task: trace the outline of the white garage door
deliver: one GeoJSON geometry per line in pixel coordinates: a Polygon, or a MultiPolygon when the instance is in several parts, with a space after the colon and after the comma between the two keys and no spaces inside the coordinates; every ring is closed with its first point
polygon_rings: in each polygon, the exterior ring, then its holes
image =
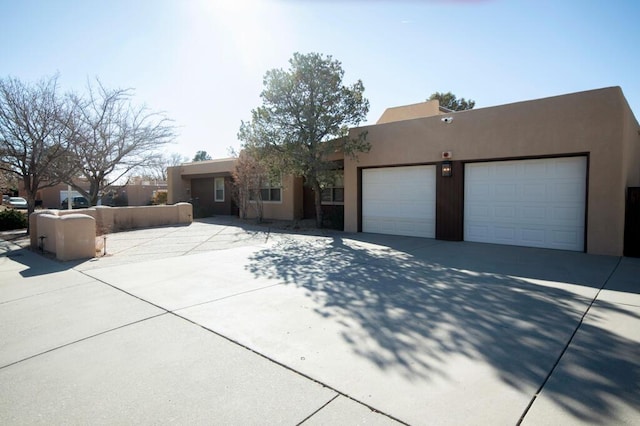
{"type": "Polygon", "coordinates": [[[411,166],[409,167],[399,167],[368,169],[363,170],[362,177],[362,231],[367,232],[400,235],[428,237],[432,239],[435,235],[435,186],[436,166],[411,166]]]}
{"type": "Polygon", "coordinates": [[[586,178],[586,157],[563,158],[509,161],[465,164],[465,179],[464,240],[469,241],[584,251],[584,242],[586,178]]]}

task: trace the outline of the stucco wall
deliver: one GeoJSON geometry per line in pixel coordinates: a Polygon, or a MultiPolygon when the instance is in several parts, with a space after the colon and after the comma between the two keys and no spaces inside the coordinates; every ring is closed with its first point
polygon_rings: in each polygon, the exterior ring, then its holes
{"type": "Polygon", "coordinates": [[[96,233],[95,219],[88,215],[75,213],[63,215],[45,213],[34,216],[39,241],[36,247],[46,252],[54,253],[58,260],[65,261],[95,257],[96,250],[95,241],[96,233]]]}
{"type": "MultiPolygon", "coordinates": [[[[301,179],[290,176],[283,176],[282,181],[281,202],[263,202],[263,216],[265,219],[284,220],[295,220],[301,218],[300,213],[296,209],[299,205],[295,199],[296,194],[301,193],[301,186],[302,184],[301,179]]],[[[255,209],[250,206],[248,213],[248,218],[255,218],[256,216],[255,209]]]]}
{"type": "Polygon", "coordinates": [[[387,108],[383,113],[376,123],[376,124],[380,124],[403,120],[428,117],[440,114],[439,107],[439,100],[434,100],[410,105],[387,108]]]}
{"type": "Polygon", "coordinates": [[[618,255],[622,254],[624,226],[624,189],[631,174],[628,168],[620,166],[626,162],[639,162],[637,147],[623,149],[623,117],[631,115],[620,88],[615,87],[494,107],[448,114],[455,118],[451,124],[443,123],[440,116],[403,121],[352,129],[352,134],[366,129],[372,148],[369,153],[359,155],[358,161],[345,158],[345,231],[354,232],[358,229],[358,215],[357,168],[364,167],[442,162],[442,151],[452,151],[454,160],[468,161],[549,156],[583,153],[589,153],[588,213],[587,224],[587,251],[591,253],[618,255]]]}
{"type": "MultiPolygon", "coordinates": [[[[39,237],[46,236],[45,243],[45,249],[53,252],[57,241],[61,238],[59,233],[54,232],[54,226],[64,226],[52,224],[52,218],[56,219],[80,214],[92,217],[92,232],[93,238],[98,235],[130,229],[164,225],[191,224],[193,219],[192,205],[188,203],[179,203],[174,205],[127,207],[112,207],[100,206],[87,209],[71,210],[41,210],[30,215],[30,242],[33,249],[39,248],[39,237]]],[[[64,228],[70,232],[80,232],[79,229],[74,229],[72,224],[66,224],[64,228]]],[[[77,238],[82,238],[79,234],[77,238]]]]}
{"type": "Polygon", "coordinates": [[[181,176],[181,166],[167,167],[167,204],[174,204],[181,201],[186,201],[190,198],[187,194],[187,188],[189,188],[188,180],[184,180],[181,176]]]}
{"type": "Polygon", "coordinates": [[[624,103],[623,108],[623,144],[624,148],[623,157],[623,175],[626,176],[626,187],[636,187],[640,186],[640,126],[635,116],[634,116],[625,99],[623,99],[624,103]]]}

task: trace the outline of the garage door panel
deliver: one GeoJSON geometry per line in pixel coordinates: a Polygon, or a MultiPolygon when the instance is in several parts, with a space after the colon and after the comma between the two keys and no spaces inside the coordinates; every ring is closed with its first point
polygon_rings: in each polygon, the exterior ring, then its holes
{"type": "Polygon", "coordinates": [[[521,219],[520,222],[524,224],[539,223],[544,224],[548,216],[547,208],[539,206],[524,206],[519,209],[520,213],[519,218],[521,219]]]}
{"type": "Polygon", "coordinates": [[[466,198],[470,200],[476,200],[485,198],[489,196],[491,188],[487,184],[479,183],[473,183],[466,189],[467,191],[466,198]]]}
{"type": "Polygon", "coordinates": [[[516,234],[516,230],[514,227],[500,226],[496,226],[493,230],[493,234],[497,241],[501,241],[504,243],[510,243],[515,240],[516,234]]]}
{"type": "Polygon", "coordinates": [[[582,238],[577,234],[575,230],[571,229],[564,229],[566,230],[559,229],[555,229],[551,236],[552,240],[554,244],[562,245],[570,247],[576,245],[582,238]]]}
{"type": "Polygon", "coordinates": [[[512,184],[499,184],[495,186],[494,195],[496,200],[510,200],[517,197],[517,187],[512,184]]]}
{"type": "Polygon", "coordinates": [[[521,187],[522,191],[520,195],[520,200],[530,200],[543,201],[547,199],[548,195],[548,189],[547,185],[542,184],[538,183],[524,183],[521,187]]]}
{"type": "Polygon", "coordinates": [[[553,248],[571,250],[575,250],[576,245],[581,245],[583,240],[580,231],[570,228],[564,228],[544,229],[544,227],[534,227],[518,228],[517,225],[506,226],[472,225],[465,228],[465,240],[470,241],[489,242],[498,244],[527,246],[545,248],[553,248]]]}
{"type": "Polygon", "coordinates": [[[363,232],[370,232],[395,235],[415,236],[432,238],[434,236],[435,220],[427,220],[407,219],[403,220],[396,217],[376,217],[372,218],[363,219],[363,232]]]}
{"type": "MultiPolygon", "coordinates": [[[[526,244],[532,246],[539,247],[543,247],[545,244],[545,235],[546,231],[543,227],[537,228],[530,227],[528,228],[524,228],[520,230],[521,236],[521,240],[526,244]]],[[[513,243],[515,244],[516,239],[513,243]]]]}
{"type": "Polygon", "coordinates": [[[521,165],[522,172],[521,170],[520,176],[524,177],[525,176],[538,176],[546,174],[553,173],[549,169],[549,164],[540,162],[530,163],[521,165]]]}
{"type": "Polygon", "coordinates": [[[584,213],[581,210],[574,207],[554,207],[551,213],[555,223],[562,224],[571,225],[576,223],[581,220],[584,213]]]}
{"type": "Polygon", "coordinates": [[[553,199],[559,203],[573,203],[577,201],[582,201],[584,197],[584,191],[583,186],[575,182],[558,182],[554,187],[552,193],[553,195],[553,199]]]}
{"type": "Polygon", "coordinates": [[[510,161],[469,164],[465,165],[465,187],[464,240],[471,241],[553,248],[582,251],[584,247],[586,176],[586,157],[572,157],[566,158],[510,161]]]}
{"type": "Polygon", "coordinates": [[[494,176],[498,178],[505,179],[510,179],[514,178],[517,174],[517,168],[512,164],[502,164],[496,166],[493,170],[489,170],[488,176],[494,176]]]}
{"type": "Polygon", "coordinates": [[[435,237],[435,166],[413,166],[409,167],[399,167],[372,169],[363,170],[362,181],[362,228],[364,232],[430,237],[435,237]]]}
{"type": "Polygon", "coordinates": [[[561,158],[555,159],[552,177],[559,179],[563,178],[573,180],[575,176],[580,174],[584,174],[585,170],[585,166],[584,162],[575,161],[576,159],[581,157],[573,157],[569,158],[561,158]]]}
{"type": "MultiPolygon", "coordinates": [[[[494,209],[494,213],[493,213],[495,217],[515,219],[516,217],[516,210],[514,207],[510,206],[505,206],[503,207],[498,207],[494,209]]],[[[485,217],[489,216],[488,211],[486,215],[485,213],[485,217]]]]}
{"type": "Polygon", "coordinates": [[[380,230],[379,233],[392,233],[394,229],[394,221],[390,218],[380,217],[375,218],[371,218],[363,219],[363,230],[368,229],[375,228],[380,230]]]}
{"type": "Polygon", "coordinates": [[[492,208],[488,206],[473,205],[469,207],[465,214],[465,216],[472,224],[472,220],[476,220],[486,218],[490,218],[492,215],[492,208]]]}

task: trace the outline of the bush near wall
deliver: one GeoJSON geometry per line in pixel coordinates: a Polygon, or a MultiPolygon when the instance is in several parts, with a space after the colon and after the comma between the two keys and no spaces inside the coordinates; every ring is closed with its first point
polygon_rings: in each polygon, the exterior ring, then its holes
{"type": "Polygon", "coordinates": [[[153,205],[163,205],[167,204],[168,195],[168,191],[164,191],[158,190],[155,194],[151,201],[153,205]]]}
{"type": "Polygon", "coordinates": [[[27,218],[25,214],[17,210],[11,209],[7,209],[0,212],[0,231],[12,230],[17,229],[22,229],[27,227],[27,218]]]}

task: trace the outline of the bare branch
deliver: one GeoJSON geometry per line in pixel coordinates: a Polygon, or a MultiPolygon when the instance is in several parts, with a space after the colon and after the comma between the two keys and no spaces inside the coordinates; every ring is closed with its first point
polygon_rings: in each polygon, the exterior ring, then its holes
{"type": "Polygon", "coordinates": [[[90,183],[89,200],[92,205],[96,204],[100,193],[110,183],[118,180],[133,170],[156,163],[162,148],[175,138],[175,129],[171,121],[159,112],[150,111],[146,106],[137,106],[132,103],[132,89],[107,89],[98,79],[95,85],[88,83],[87,94],[84,98],[74,93],[68,97],[74,106],[75,118],[73,123],[75,139],[73,145],[76,163],[81,174],[90,183]]]}
{"type": "Polygon", "coordinates": [[[67,124],[71,113],[68,105],[63,102],[58,94],[57,74],[33,84],[25,83],[16,78],[0,79],[0,169],[15,176],[22,182],[28,203],[29,212],[34,211],[36,195],[39,189],[57,184],[67,177],[63,172],[70,170],[67,166],[70,152],[67,124]]]}

